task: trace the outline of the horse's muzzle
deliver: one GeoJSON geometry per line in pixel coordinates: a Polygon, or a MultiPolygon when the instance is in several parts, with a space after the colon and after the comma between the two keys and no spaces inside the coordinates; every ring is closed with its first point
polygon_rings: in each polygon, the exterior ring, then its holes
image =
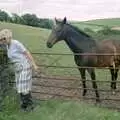
{"type": "Polygon", "coordinates": [[[52,44],[48,42],[47,41],[47,46],[48,48],[52,48],[52,44]]]}

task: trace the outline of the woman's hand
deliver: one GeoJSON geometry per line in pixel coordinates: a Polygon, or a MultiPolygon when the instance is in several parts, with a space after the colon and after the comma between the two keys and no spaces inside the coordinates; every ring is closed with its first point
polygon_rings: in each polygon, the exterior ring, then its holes
{"type": "Polygon", "coordinates": [[[25,51],[24,53],[26,57],[30,60],[35,71],[38,71],[39,68],[36,64],[30,52],[29,51],[25,51]]]}
{"type": "Polygon", "coordinates": [[[35,71],[38,71],[39,67],[36,65],[33,66],[35,71]]]}

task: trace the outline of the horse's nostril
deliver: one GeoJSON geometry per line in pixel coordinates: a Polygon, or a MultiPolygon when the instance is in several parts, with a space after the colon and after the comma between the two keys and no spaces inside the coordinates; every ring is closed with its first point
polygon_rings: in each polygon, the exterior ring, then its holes
{"type": "Polygon", "coordinates": [[[52,47],[51,43],[47,42],[47,47],[50,48],[52,47]]]}

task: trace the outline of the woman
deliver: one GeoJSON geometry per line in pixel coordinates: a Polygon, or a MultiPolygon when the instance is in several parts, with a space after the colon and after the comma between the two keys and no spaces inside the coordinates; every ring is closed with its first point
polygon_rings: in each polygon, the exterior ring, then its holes
{"type": "Polygon", "coordinates": [[[13,64],[14,68],[15,74],[16,85],[17,91],[20,95],[21,99],[21,107],[24,111],[25,110],[33,109],[33,103],[31,94],[32,82],[32,65],[36,71],[38,69],[37,65],[36,65],[34,60],[30,53],[25,47],[23,44],[16,40],[13,40],[12,38],[12,34],[11,30],[7,29],[4,29],[0,31],[0,44],[5,44],[7,47],[7,53],[8,57],[13,64]]]}

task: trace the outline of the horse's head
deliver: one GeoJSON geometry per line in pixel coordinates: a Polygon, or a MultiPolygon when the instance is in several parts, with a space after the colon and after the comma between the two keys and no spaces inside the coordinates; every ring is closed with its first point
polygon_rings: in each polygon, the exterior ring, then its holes
{"type": "Polygon", "coordinates": [[[53,47],[53,45],[59,41],[63,40],[64,38],[64,26],[66,23],[66,17],[63,17],[65,18],[61,21],[58,21],[55,17],[54,23],[51,34],[49,36],[47,43],[47,47],[49,48],[53,47]]]}

